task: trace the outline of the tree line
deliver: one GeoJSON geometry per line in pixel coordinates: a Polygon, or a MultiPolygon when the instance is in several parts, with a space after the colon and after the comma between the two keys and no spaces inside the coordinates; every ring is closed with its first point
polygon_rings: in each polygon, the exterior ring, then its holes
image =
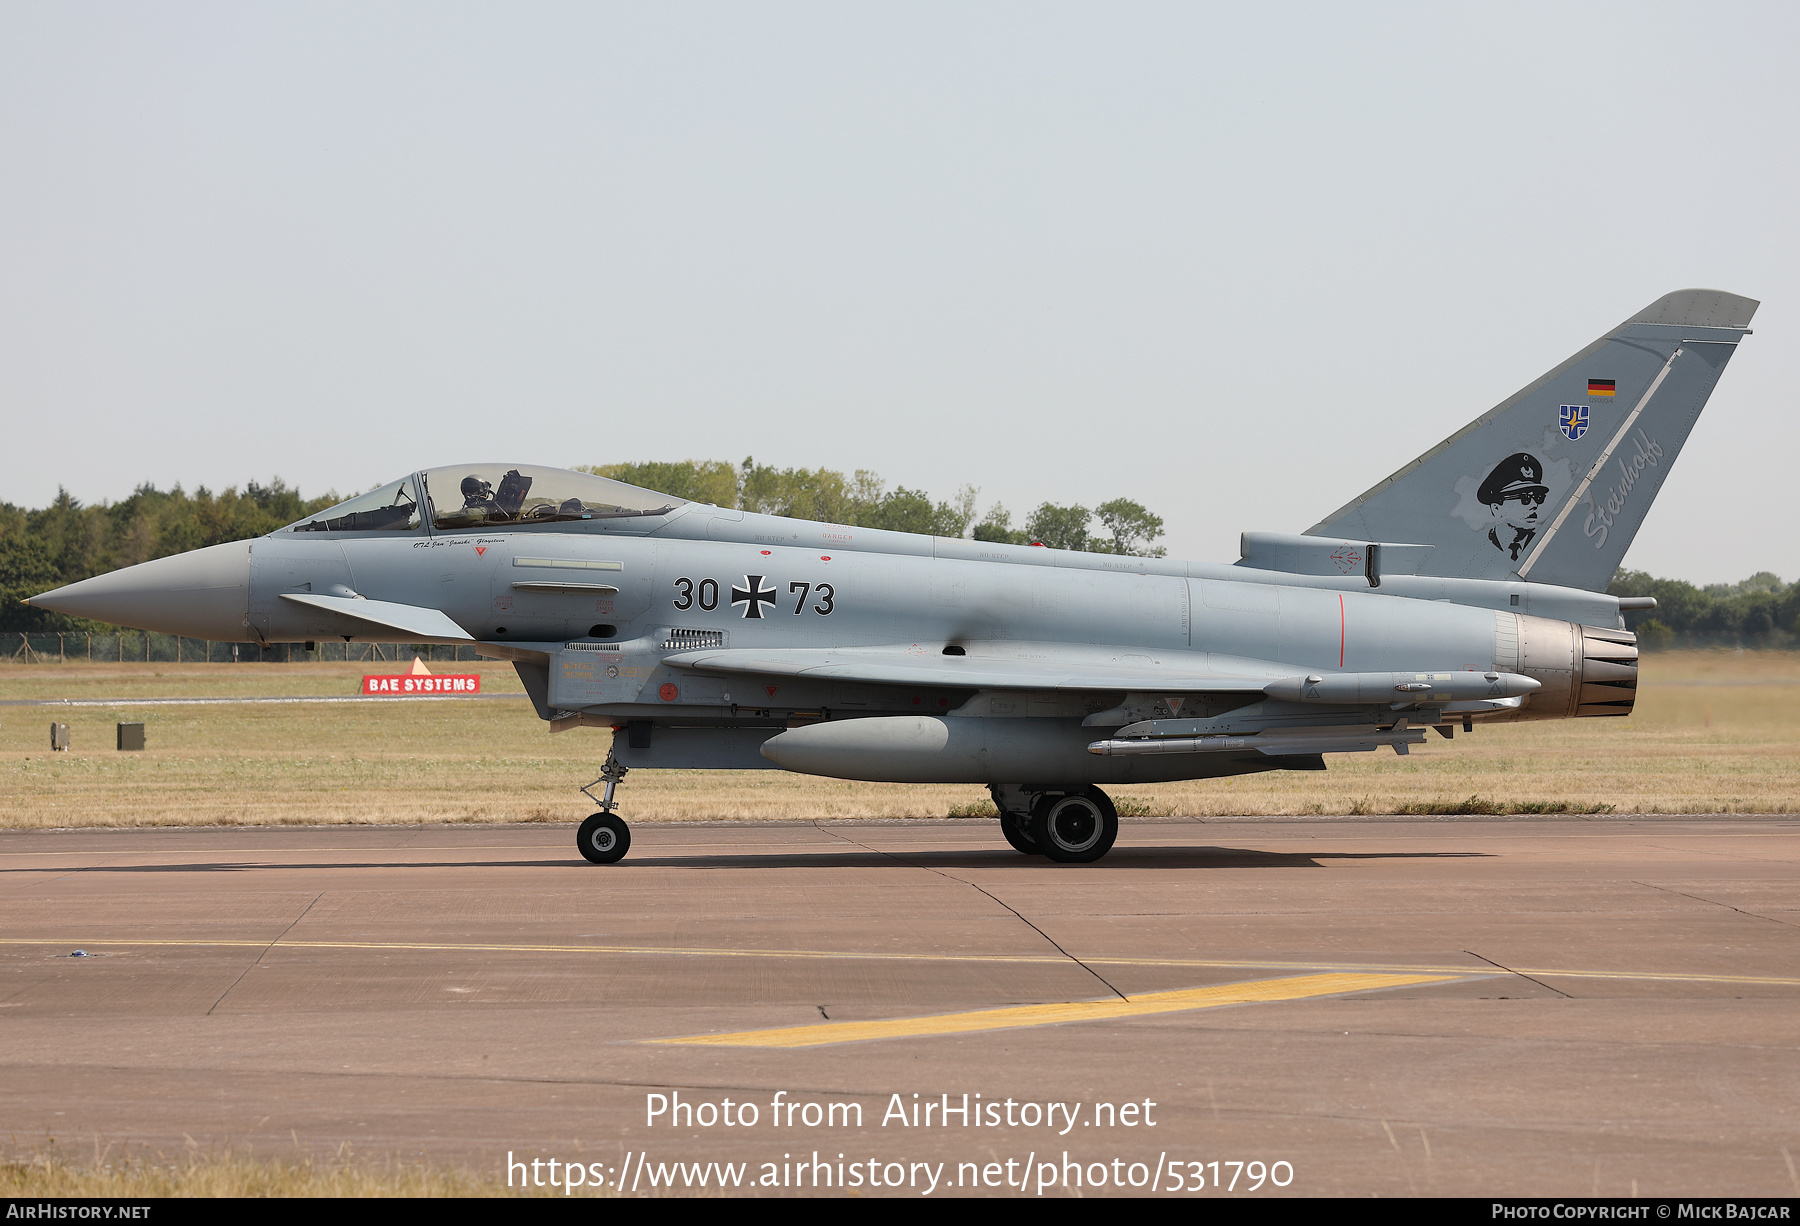
{"type": "Polygon", "coordinates": [[[747,457],[737,466],[720,460],[630,463],[583,467],[585,471],[695,501],[759,513],[864,527],[1003,543],[1030,544],[1081,551],[1152,557],[1164,557],[1165,549],[1151,544],[1163,534],[1164,521],[1131,499],[1117,498],[1093,508],[1044,502],[1027,516],[1022,527],[1014,529],[1011,513],[998,502],[977,517],[977,488],[965,484],[951,501],[933,501],[929,493],[900,486],[889,491],[880,476],[866,469],[847,474],[832,469],[776,468],[747,457]]]}
{"type": "Polygon", "coordinates": [[[1680,647],[1800,647],[1800,582],[1784,583],[1779,576],[1765,570],[1735,584],[1718,584],[1699,587],[1688,582],[1654,577],[1646,572],[1620,569],[1607,591],[1614,596],[1653,596],[1658,603],[1656,610],[1625,613],[1627,626],[1639,636],[1640,646],[1652,650],[1680,647]]]}
{"type": "Polygon", "coordinates": [[[190,495],[178,485],[166,492],[146,483],[120,502],[84,504],[62,490],[50,506],[33,510],[0,501],[0,630],[37,631],[104,629],[98,624],[21,605],[26,596],[112,570],[214,544],[258,537],[341,501],[335,491],[309,500],[277,478],[267,487],[251,480],[240,490],[234,485],[217,494],[201,486],[190,495]]]}
{"type": "MultiPolygon", "coordinates": [[[[1132,500],[1120,497],[1094,507],[1043,502],[1015,528],[1011,513],[998,502],[978,512],[976,488],[966,485],[948,501],[902,486],[890,489],[875,472],[774,467],[747,458],[739,464],[694,460],[589,466],[583,470],[687,499],[729,508],[872,528],[1138,556],[1162,556],[1163,520],[1132,500]]],[[[342,501],[334,491],[309,499],[277,478],[266,486],[253,481],[215,493],[206,488],[161,490],[147,483],[119,502],[83,504],[62,490],[48,508],[26,509],[0,501],[0,631],[105,630],[104,626],[23,606],[27,596],[111,570],[209,545],[261,536],[342,501]]],[[[1766,570],[1738,583],[1702,586],[1621,569],[1608,589],[1615,596],[1655,596],[1659,608],[1625,615],[1645,648],[1737,646],[1800,648],[1800,583],[1787,583],[1766,570]]]]}

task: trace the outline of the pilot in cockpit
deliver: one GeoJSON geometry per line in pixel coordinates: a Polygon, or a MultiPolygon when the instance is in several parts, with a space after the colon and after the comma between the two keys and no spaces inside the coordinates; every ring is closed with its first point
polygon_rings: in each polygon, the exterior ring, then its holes
{"type": "Polygon", "coordinates": [[[500,518],[500,508],[492,498],[492,485],[475,474],[464,478],[461,483],[461,492],[464,498],[464,510],[480,509],[486,512],[488,518],[500,518]]]}
{"type": "Polygon", "coordinates": [[[424,478],[427,496],[433,498],[433,522],[439,530],[472,529],[503,525],[524,527],[665,515],[675,510],[680,500],[627,486],[594,474],[523,466],[503,470],[498,464],[469,468],[458,466],[426,471],[424,478]]]}

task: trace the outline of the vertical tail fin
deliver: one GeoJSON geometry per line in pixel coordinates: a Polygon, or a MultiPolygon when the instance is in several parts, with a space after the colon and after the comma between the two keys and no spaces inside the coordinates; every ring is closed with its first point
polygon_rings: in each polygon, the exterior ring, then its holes
{"type": "Polygon", "coordinates": [[[1666,295],[1313,527],[1307,535],[1434,545],[1420,573],[1486,579],[1520,578],[1599,591],[1607,586],[1759,304],[1723,291],[1685,290],[1666,295]]]}

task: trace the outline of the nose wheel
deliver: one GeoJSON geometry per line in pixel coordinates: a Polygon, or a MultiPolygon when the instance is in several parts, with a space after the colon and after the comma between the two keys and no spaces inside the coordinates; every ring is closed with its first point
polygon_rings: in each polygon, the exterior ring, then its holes
{"type": "Polygon", "coordinates": [[[592,799],[591,787],[603,780],[606,784],[603,797],[598,799],[601,810],[587,818],[580,826],[577,836],[577,846],[584,858],[595,864],[612,864],[623,858],[629,849],[631,838],[628,826],[616,813],[615,791],[618,785],[629,771],[617,761],[616,753],[609,749],[600,777],[580,790],[592,799]]]}
{"type": "Polygon", "coordinates": [[[615,863],[624,857],[630,847],[630,833],[627,824],[613,813],[602,812],[593,814],[582,823],[577,838],[579,850],[586,859],[597,864],[615,863]]]}

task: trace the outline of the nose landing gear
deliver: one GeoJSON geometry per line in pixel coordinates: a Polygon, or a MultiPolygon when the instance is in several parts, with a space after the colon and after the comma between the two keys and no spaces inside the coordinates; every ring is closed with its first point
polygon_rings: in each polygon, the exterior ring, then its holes
{"type": "Polygon", "coordinates": [[[588,817],[580,826],[577,837],[577,848],[588,861],[598,864],[615,863],[624,857],[629,849],[631,838],[628,826],[616,813],[615,793],[617,786],[629,771],[618,762],[614,752],[610,748],[599,778],[580,789],[592,799],[591,787],[603,781],[606,785],[603,796],[597,800],[601,810],[588,817]]]}
{"type": "Polygon", "coordinates": [[[585,859],[597,864],[610,864],[622,859],[630,846],[630,832],[626,823],[613,813],[595,813],[583,822],[577,836],[578,847],[585,859]]]}

